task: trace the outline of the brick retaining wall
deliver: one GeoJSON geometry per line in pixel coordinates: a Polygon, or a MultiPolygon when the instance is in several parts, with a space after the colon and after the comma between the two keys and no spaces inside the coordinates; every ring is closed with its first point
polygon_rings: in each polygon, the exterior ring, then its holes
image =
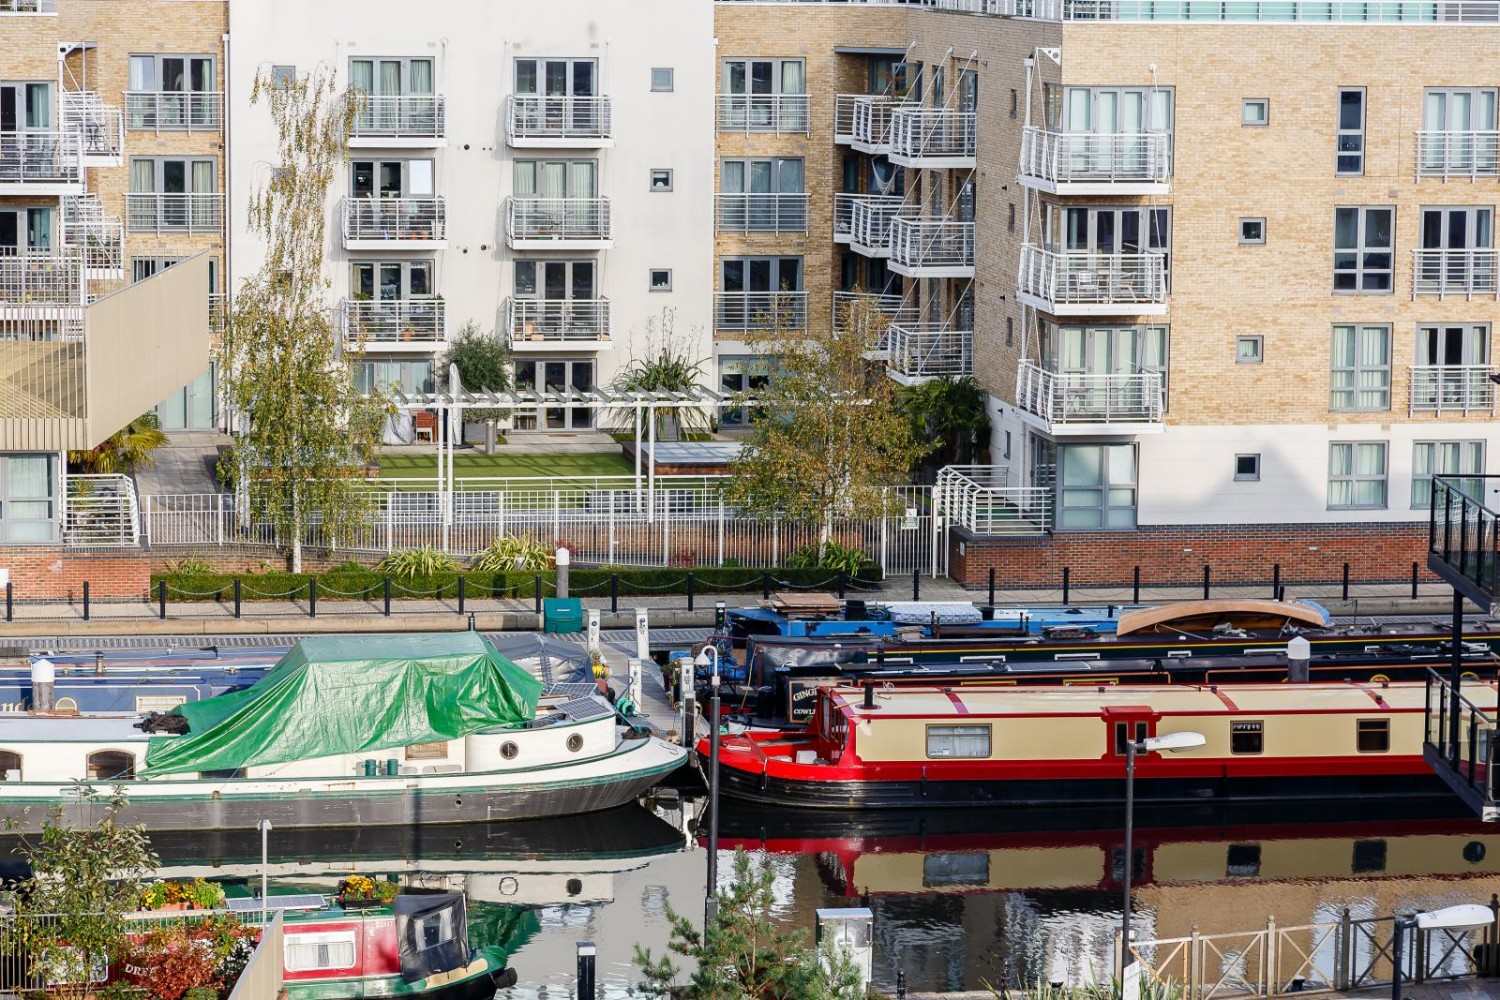
{"type": "Polygon", "coordinates": [[[145,553],[137,551],[100,553],[68,551],[56,546],[7,547],[0,551],[0,567],[8,568],[14,596],[17,600],[56,599],[82,599],[82,583],[89,582],[91,598],[138,597],[149,591],[151,560],[145,553]]]}

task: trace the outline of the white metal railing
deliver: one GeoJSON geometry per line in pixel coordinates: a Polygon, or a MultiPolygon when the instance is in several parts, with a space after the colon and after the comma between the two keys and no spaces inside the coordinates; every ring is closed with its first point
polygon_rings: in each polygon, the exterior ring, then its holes
{"type": "Polygon", "coordinates": [[[0,132],[0,192],[5,184],[83,184],[82,135],[72,129],[63,131],[0,132]]]}
{"type": "Polygon", "coordinates": [[[394,198],[345,197],[342,204],[342,228],[344,241],[441,241],[446,239],[446,203],[442,197],[394,198]]]}
{"type": "Polygon", "coordinates": [[[1434,249],[1413,249],[1413,295],[1460,295],[1464,296],[1485,295],[1492,296],[1497,294],[1497,250],[1489,248],[1444,250],[1434,249]]]}
{"type": "Polygon", "coordinates": [[[599,142],[613,137],[611,98],[605,96],[511,95],[506,104],[506,138],[512,145],[517,140],[576,140],[599,142]]]}
{"type": "Polygon", "coordinates": [[[121,271],[124,267],[124,239],[125,227],[123,221],[105,216],[103,205],[95,194],[67,195],[61,199],[62,215],[61,238],[64,245],[77,250],[83,255],[84,265],[89,270],[121,271]]]}
{"type": "Polygon", "coordinates": [[[222,335],[226,329],[228,318],[228,302],[226,293],[210,293],[208,297],[209,303],[209,329],[212,334],[222,335]]]}
{"type": "Polygon", "coordinates": [[[125,94],[125,119],[129,130],[146,131],[219,131],[223,126],[223,94],[215,91],[130,91],[125,94]]]}
{"type": "Polygon", "coordinates": [[[1293,22],[1354,24],[1398,23],[1493,24],[1500,20],[1500,11],[1488,0],[1300,0],[917,0],[917,5],[939,10],[1053,21],[1210,22],[1293,22]]]}
{"type": "Polygon", "coordinates": [[[127,475],[82,475],[68,474],[66,478],[66,501],[62,534],[65,545],[81,547],[134,547],[140,545],[138,503],[133,479],[127,475]]]}
{"type": "Polygon", "coordinates": [[[351,138],[391,137],[396,138],[436,139],[445,137],[445,99],[442,95],[425,94],[376,95],[361,94],[350,134],[351,138]]]}
{"type": "Polygon", "coordinates": [[[1027,487],[1009,485],[1009,469],[1003,466],[948,466],[940,470],[934,490],[934,506],[952,522],[977,535],[1034,535],[1048,533],[1053,525],[1053,489],[1039,486],[1027,487]]]}
{"type": "Polygon", "coordinates": [[[874,95],[842,94],[835,97],[835,142],[847,144],[856,144],[875,152],[888,152],[891,144],[891,117],[894,110],[905,104],[904,100],[890,95],[878,94],[874,95]]]}
{"type": "MultiPolygon", "coordinates": [[[[833,328],[835,332],[842,332],[847,329],[851,320],[856,322],[867,311],[882,315],[892,323],[916,324],[919,320],[920,310],[916,304],[907,300],[904,295],[860,292],[834,292],[833,297],[833,328]]],[[[881,350],[886,348],[882,343],[881,350]]]]}
{"type": "Polygon", "coordinates": [[[10,305],[85,305],[85,281],[82,252],[74,249],[34,250],[0,247],[0,302],[10,305]]]}
{"type": "Polygon", "coordinates": [[[610,200],[605,197],[550,198],[523,196],[511,196],[506,199],[506,232],[510,240],[547,241],[605,241],[611,239],[611,221],[610,200]]]}
{"type": "Polygon", "coordinates": [[[1495,412],[1496,384],[1490,379],[1496,370],[1486,365],[1468,365],[1450,366],[1421,365],[1410,367],[1410,412],[1454,413],[1495,412]]]}
{"type": "Polygon", "coordinates": [[[188,232],[220,232],[223,227],[224,196],[220,193],[133,193],[126,194],[126,225],[131,232],[183,231],[188,232]]]}
{"type": "Polygon", "coordinates": [[[807,293],[802,291],[783,291],[779,292],[722,292],[714,294],[715,328],[720,331],[785,330],[802,330],[806,328],[807,293]]]}
{"type": "Polygon", "coordinates": [[[1108,254],[1085,251],[1056,252],[1031,244],[1024,244],[1021,249],[1019,288],[1022,293],[1032,295],[1055,306],[1069,304],[1095,305],[1102,304],[1157,304],[1166,302],[1167,280],[1165,256],[1157,253],[1108,254]]]}
{"type": "Polygon", "coordinates": [[[1053,424],[1161,423],[1165,412],[1165,392],[1161,373],[1150,370],[1105,374],[1059,373],[1048,370],[1028,360],[1021,360],[1017,373],[1016,406],[1053,424]]]}
{"type": "Polygon", "coordinates": [[[346,340],[377,344],[388,344],[397,342],[434,343],[445,339],[445,302],[440,298],[412,298],[393,300],[366,300],[344,299],[342,305],[342,329],[346,340]]]}
{"type": "Polygon", "coordinates": [[[1416,177],[1469,178],[1500,176],[1500,132],[1492,131],[1417,131],[1416,177]]]}
{"type": "Polygon", "coordinates": [[[804,192],[790,193],[718,193],[717,198],[717,229],[722,232],[742,232],[805,233],[807,229],[809,195],[804,192]]]}
{"type": "Polygon", "coordinates": [[[758,132],[804,134],[810,134],[809,94],[719,94],[717,105],[717,123],[719,132],[758,132]]]}
{"type": "Polygon", "coordinates": [[[888,253],[891,245],[891,224],[901,210],[905,201],[904,197],[892,195],[854,195],[849,204],[849,238],[851,245],[875,253],[888,253]]]}
{"type": "Polygon", "coordinates": [[[119,108],[105,104],[97,91],[63,91],[60,95],[60,123],[64,129],[77,132],[81,136],[82,154],[87,157],[119,158],[123,153],[123,116],[119,108]]]}
{"type": "Polygon", "coordinates": [[[947,108],[929,108],[916,105],[897,106],[891,113],[891,156],[911,161],[936,160],[973,160],[977,152],[976,112],[947,108]]]}
{"type": "Polygon", "coordinates": [[[973,330],[954,330],[941,323],[900,322],[891,324],[886,339],[888,368],[910,378],[928,378],[944,376],[965,376],[974,374],[973,330]]]}
{"type": "Polygon", "coordinates": [[[1168,183],[1170,176],[1170,135],[1166,133],[1103,134],[1054,132],[1035,127],[1026,127],[1023,132],[1019,171],[1021,175],[1056,183],[1084,182],[1099,183],[1168,183]]]}
{"type": "Polygon", "coordinates": [[[974,267],[975,223],[947,219],[924,217],[910,217],[897,215],[890,220],[891,264],[911,269],[962,269],[974,267]]]}
{"type": "Polygon", "coordinates": [[[610,319],[609,300],[603,297],[588,299],[535,299],[509,297],[505,300],[506,326],[512,343],[538,341],[546,343],[573,341],[606,341],[610,335],[610,319]]]}

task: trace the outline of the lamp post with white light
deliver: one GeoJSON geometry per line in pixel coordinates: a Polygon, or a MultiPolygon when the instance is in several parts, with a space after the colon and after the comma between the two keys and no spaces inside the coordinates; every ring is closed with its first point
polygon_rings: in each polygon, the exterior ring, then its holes
{"type": "Polygon", "coordinates": [[[1168,752],[1181,752],[1204,747],[1207,738],[1196,732],[1177,732],[1136,740],[1126,739],[1126,792],[1123,879],[1123,911],[1120,962],[1121,980],[1123,984],[1130,964],[1131,906],[1131,891],[1133,867],[1133,821],[1135,760],[1137,753],[1168,752]]]}
{"type": "Polygon", "coordinates": [[[695,667],[711,668],[711,693],[709,717],[709,729],[710,759],[708,780],[709,792],[709,830],[707,846],[707,894],[705,906],[705,931],[712,922],[717,910],[717,865],[719,822],[720,681],[718,648],[707,643],[694,659],[695,667]]]}
{"type": "Polygon", "coordinates": [[[1392,941],[1391,956],[1393,967],[1392,1000],[1403,1000],[1401,993],[1403,978],[1403,947],[1406,933],[1411,930],[1433,930],[1468,931],[1491,925],[1495,920],[1495,915],[1489,906],[1477,904],[1460,904],[1433,911],[1419,913],[1408,916],[1395,915],[1392,941]]]}

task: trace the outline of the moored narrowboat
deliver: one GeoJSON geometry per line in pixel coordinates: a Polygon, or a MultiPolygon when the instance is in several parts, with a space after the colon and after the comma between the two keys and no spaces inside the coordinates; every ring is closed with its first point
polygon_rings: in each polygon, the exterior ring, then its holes
{"type": "MultiPolygon", "coordinates": [[[[1426,688],[1415,682],[1384,683],[1024,687],[820,688],[812,720],[803,731],[749,731],[721,740],[719,781],[725,795],[758,802],[819,808],[931,808],[983,804],[1014,807],[1081,806],[1122,800],[1127,741],[1176,732],[1201,732],[1207,745],[1181,754],[1139,754],[1135,796],[1144,803],[1191,803],[1221,800],[1357,800],[1366,795],[1440,797],[1450,794],[1422,759],[1426,688]]],[[[696,749],[706,759],[709,743],[703,738],[696,749]]],[[[1483,683],[1493,697],[1495,683],[1483,683]]]]}

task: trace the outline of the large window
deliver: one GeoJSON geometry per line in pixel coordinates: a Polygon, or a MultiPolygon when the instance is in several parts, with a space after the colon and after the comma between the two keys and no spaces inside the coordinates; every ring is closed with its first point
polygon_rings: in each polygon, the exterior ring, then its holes
{"type": "Polygon", "coordinates": [[[528,58],[515,60],[515,93],[519,95],[536,95],[556,97],[592,97],[597,95],[597,61],[592,59],[547,58],[541,59],[528,58]]]}
{"type": "MultiPolygon", "coordinates": [[[[515,388],[520,391],[566,394],[570,392],[589,393],[595,388],[595,368],[593,359],[528,359],[515,361],[515,388]]],[[[515,411],[517,429],[545,429],[552,430],[585,429],[593,426],[594,408],[584,405],[550,405],[531,409],[522,408],[515,411]]]]}
{"type": "Polygon", "coordinates": [[[53,128],[52,84],[47,82],[22,82],[0,81],[0,133],[10,133],[34,131],[47,131],[53,128]]]}
{"type": "Polygon", "coordinates": [[[408,361],[361,361],[354,366],[354,380],[359,391],[363,393],[399,391],[409,395],[434,392],[434,363],[430,360],[408,361]]]}
{"type": "Polygon", "coordinates": [[[220,123],[220,103],[218,99],[214,57],[207,55],[177,55],[144,54],[130,56],[126,113],[127,125],[134,130],[176,130],[217,129],[220,123]]]}
{"type": "Polygon", "coordinates": [[[597,196],[597,160],[516,160],[513,166],[513,194],[523,197],[592,199],[597,196]]]}
{"type": "Polygon", "coordinates": [[[1387,445],[1383,442],[1361,442],[1357,443],[1334,443],[1330,445],[1329,497],[1328,505],[1330,509],[1381,509],[1387,506],[1388,487],[1387,472],[1387,445]]]}
{"type": "MultiPolygon", "coordinates": [[[[723,394],[730,396],[742,393],[751,394],[765,387],[774,379],[777,368],[777,358],[769,356],[747,355],[721,355],[719,359],[720,389],[723,394]]],[[[723,411],[720,421],[721,426],[730,427],[745,426],[760,416],[761,410],[749,407],[737,407],[723,411]]]]}
{"type": "Polygon", "coordinates": [[[717,328],[721,330],[743,330],[775,328],[800,329],[805,323],[805,295],[803,291],[803,261],[801,257],[737,257],[720,259],[720,292],[716,314],[717,328]]]}
{"type": "Polygon", "coordinates": [[[130,193],[127,199],[128,224],[132,230],[156,230],[217,231],[221,223],[221,202],[217,193],[217,161],[211,158],[161,158],[137,157],[130,160],[130,193]]]}
{"type": "Polygon", "coordinates": [[[591,300],[597,298],[596,263],[592,260],[545,260],[523,259],[514,263],[514,294],[518,299],[571,300],[591,300]]]}
{"type": "Polygon", "coordinates": [[[400,160],[376,160],[362,159],[351,161],[351,194],[358,198],[430,198],[434,196],[434,172],[432,159],[400,160]]]}
{"type": "Polygon", "coordinates": [[[371,300],[394,301],[427,297],[433,294],[433,262],[429,260],[412,261],[358,261],[351,264],[351,298],[357,301],[371,300]]]}
{"type": "Polygon", "coordinates": [[[722,90],[724,94],[743,95],[750,94],[803,95],[807,93],[804,61],[800,58],[790,59],[732,59],[724,61],[722,69],[722,90]]]}
{"type": "Polygon", "coordinates": [[[1127,375],[1147,371],[1160,372],[1165,386],[1168,357],[1168,327],[1164,325],[1130,326],[1079,326],[1049,325],[1051,336],[1043,338],[1043,365],[1047,370],[1070,375],[1127,375]]]}
{"type": "Polygon", "coordinates": [[[47,250],[54,246],[55,211],[52,207],[38,207],[21,208],[0,207],[0,256],[26,250],[47,250]]]}
{"type": "Polygon", "coordinates": [[[721,75],[719,125],[721,131],[778,132],[803,133],[808,132],[809,120],[805,66],[803,59],[732,59],[723,61],[721,75]]]}
{"type": "Polygon", "coordinates": [[[1088,530],[1133,529],[1136,525],[1137,490],[1137,467],[1135,445],[1068,444],[1058,446],[1057,527],[1063,530],[1088,530]]]}
{"type": "Polygon", "coordinates": [[[1361,88],[1346,88],[1339,91],[1338,106],[1336,173],[1340,175],[1362,175],[1364,171],[1365,129],[1365,90],[1361,88]]]}
{"type": "Polygon", "coordinates": [[[12,543],[50,542],[56,539],[57,472],[54,456],[42,454],[0,454],[0,541],[12,543]]]}
{"type": "Polygon", "coordinates": [[[1495,175],[1497,171],[1497,90],[1490,88],[1439,88],[1425,90],[1423,100],[1423,134],[1419,142],[1419,169],[1424,174],[1495,175]]]}
{"type": "Polygon", "coordinates": [[[363,95],[356,112],[355,134],[440,134],[437,101],[434,96],[434,64],[431,58],[369,57],[350,59],[350,85],[363,95]]]}
{"type": "MultiPolygon", "coordinates": [[[[1478,477],[1484,473],[1484,441],[1418,442],[1414,444],[1412,472],[1411,505],[1414,509],[1427,509],[1431,502],[1434,477],[1478,477]]],[[[1483,500],[1483,481],[1477,478],[1459,478],[1454,484],[1458,490],[1476,500],[1483,500]]]]}
{"type": "Polygon", "coordinates": [[[1087,251],[1108,255],[1158,253],[1163,256],[1163,266],[1170,274],[1171,213],[1169,208],[1131,207],[1056,207],[1049,205],[1047,209],[1052,243],[1056,249],[1068,251],[1087,251]]]}
{"type": "Polygon", "coordinates": [[[719,229],[732,232],[805,232],[807,228],[807,199],[804,176],[804,161],[800,158],[759,158],[755,159],[726,159],[720,163],[719,229]]]}
{"type": "Polygon", "coordinates": [[[1133,87],[1065,87],[1058,101],[1058,87],[1047,87],[1047,123],[1050,130],[1121,138],[1114,140],[1100,139],[1088,145],[1069,144],[1070,169],[1075,172],[1106,171],[1112,167],[1138,169],[1145,152],[1143,142],[1128,137],[1152,133],[1171,135],[1173,128],[1173,91],[1169,88],[1133,87]]]}
{"type": "Polygon", "coordinates": [[[1493,246],[1493,207],[1463,206],[1459,207],[1423,207],[1421,211],[1420,244],[1414,276],[1416,294],[1458,294],[1493,293],[1496,289],[1496,276],[1493,256],[1490,252],[1493,246]]]}
{"type": "Polygon", "coordinates": [[[1393,291],[1394,223],[1394,208],[1338,207],[1335,211],[1333,285],[1335,291],[1385,293],[1393,291]]]}
{"type": "Polygon", "coordinates": [[[433,61],[429,58],[355,58],[350,61],[351,85],[365,95],[372,97],[392,97],[406,95],[431,95],[433,91],[433,61]]]}
{"type": "Polygon", "coordinates": [[[1336,411],[1385,411],[1390,409],[1391,369],[1391,328],[1383,325],[1335,325],[1332,332],[1330,409],[1336,411]]]}

